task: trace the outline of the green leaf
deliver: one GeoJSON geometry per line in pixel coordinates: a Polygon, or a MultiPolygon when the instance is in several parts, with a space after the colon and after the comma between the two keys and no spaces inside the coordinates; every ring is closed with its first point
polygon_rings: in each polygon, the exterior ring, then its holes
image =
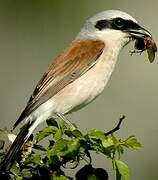
{"type": "Polygon", "coordinates": [[[61,156],[62,155],[68,156],[66,157],[74,158],[74,156],[75,156],[77,151],[79,151],[80,145],[79,140],[77,139],[74,139],[67,141],[67,150],[66,150],[61,153],[57,153],[61,156]]]}
{"type": "Polygon", "coordinates": [[[57,177],[54,176],[50,179],[54,180],[68,180],[70,179],[65,176],[62,175],[58,177],[56,176],[57,177]]]}
{"type": "Polygon", "coordinates": [[[63,134],[61,129],[58,129],[54,135],[54,140],[56,141],[60,139],[61,139],[61,138],[63,134]]]}
{"type": "Polygon", "coordinates": [[[120,160],[115,160],[115,164],[117,169],[119,173],[123,176],[124,180],[129,180],[129,169],[127,165],[123,162],[120,160]]]}
{"type": "Polygon", "coordinates": [[[22,180],[24,178],[20,176],[16,176],[12,179],[17,180],[22,180]]]}
{"type": "Polygon", "coordinates": [[[141,144],[139,143],[135,137],[136,136],[131,136],[126,139],[125,144],[126,146],[136,150],[139,150],[141,148],[141,144]]]}
{"type": "Polygon", "coordinates": [[[73,158],[77,151],[79,151],[80,145],[79,140],[77,139],[68,140],[64,139],[60,139],[60,140],[56,142],[50,151],[48,151],[48,157],[56,155],[60,156],[64,156],[68,157],[73,158]]]}
{"type": "Polygon", "coordinates": [[[120,143],[119,142],[119,140],[116,136],[115,137],[113,133],[111,136],[111,138],[112,140],[114,144],[120,143]]]}
{"type": "Polygon", "coordinates": [[[95,130],[92,130],[88,131],[88,135],[91,136],[95,137],[99,139],[104,139],[106,137],[104,133],[105,132],[100,131],[93,129],[95,130]]]}
{"type": "Polygon", "coordinates": [[[76,129],[72,131],[73,136],[77,138],[82,138],[83,136],[81,132],[78,130],[76,129]]]}
{"type": "Polygon", "coordinates": [[[32,173],[27,169],[24,169],[24,171],[23,169],[21,173],[23,177],[30,179],[32,177],[32,173]]]}
{"type": "Polygon", "coordinates": [[[57,121],[53,118],[49,118],[51,119],[46,120],[47,125],[50,126],[54,126],[58,128],[58,124],[57,121]]]}
{"type": "Polygon", "coordinates": [[[42,159],[41,161],[41,156],[38,154],[34,154],[36,155],[30,156],[28,157],[25,162],[26,164],[33,163],[37,165],[42,165],[43,163],[42,159]]]}
{"type": "Polygon", "coordinates": [[[65,132],[64,132],[66,136],[70,137],[74,137],[71,130],[65,130],[65,132]]]}
{"type": "Polygon", "coordinates": [[[54,156],[50,155],[49,155],[48,159],[49,157],[49,162],[50,166],[58,166],[56,165],[61,164],[59,157],[55,155],[54,156]]]}
{"type": "Polygon", "coordinates": [[[125,153],[124,152],[124,150],[122,146],[120,145],[118,146],[117,147],[117,151],[120,159],[121,154],[125,153]]]}
{"type": "Polygon", "coordinates": [[[12,171],[10,172],[16,176],[20,175],[20,169],[17,165],[16,166],[17,162],[14,162],[10,171],[12,171]]]}
{"type": "Polygon", "coordinates": [[[92,130],[88,132],[88,135],[94,138],[100,139],[102,143],[102,145],[106,148],[110,146],[114,145],[112,138],[110,137],[105,136],[105,133],[101,131],[93,130],[92,130]]]}
{"type": "Polygon", "coordinates": [[[148,58],[151,64],[154,60],[155,58],[155,51],[154,53],[153,49],[149,48],[150,49],[147,49],[148,58]]]}
{"type": "Polygon", "coordinates": [[[83,136],[81,132],[78,130],[76,129],[72,131],[70,130],[65,130],[65,134],[69,137],[83,138],[83,136]]]}
{"type": "Polygon", "coordinates": [[[44,151],[46,151],[46,147],[45,149],[42,145],[34,144],[33,148],[37,150],[44,151]]]}
{"type": "Polygon", "coordinates": [[[121,176],[122,177],[119,171],[118,170],[117,168],[116,170],[116,180],[121,180],[121,176]]]}
{"type": "Polygon", "coordinates": [[[36,137],[35,137],[37,142],[41,141],[43,139],[51,134],[55,134],[58,129],[58,128],[54,126],[50,126],[43,129],[43,130],[38,132],[36,135],[36,137]]]}
{"type": "Polygon", "coordinates": [[[88,180],[97,180],[99,179],[95,176],[97,175],[92,174],[90,175],[88,175],[88,180]]]}
{"type": "Polygon", "coordinates": [[[109,147],[114,145],[113,139],[111,137],[107,137],[107,139],[102,140],[102,143],[105,148],[109,147]]]}
{"type": "MultiPolygon", "coordinates": [[[[114,169],[116,170],[116,174],[117,180],[126,179],[124,180],[129,180],[129,171],[128,167],[125,163],[120,160],[115,160],[115,158],[120,159],[120,157],[127,148],[140,149],[141,145],[133,135],[125,139],[121,139],[113,135],[114,134],[106,136],[104,131],[95,130],[91,130],[86,133],[82,134],[78,129],[72,130],[67,127],[64,121],[61,121],[61,123],[57,123],[54,119],[49,119],[47,122],[48,126],[38,133],[37,132],[36,139],[38,143],[40,141],[51,134],[53,138],[45,138],[46,142],[44,146],[38,144],[34,144],[34,148],[42,151],[36,151],[36,150],[29,155],[24,163],[24,166],[18,167],[15,162],[9,175],[15,180],[30,179],[34,177],[39,177],[44,174],[44,178],[46,174],[53,180],[66,180],[70,179],[64,176],[65,171],[62,166],[73,163],[77,162],[77,166],[80,162],[83,158],[87,163],[91,162],[91,153],[96,152],[102,154],[103,158],[107,157],[112,160],[114,169]]],[[[95,180],[100,178],[100,170],[93,168],[89,174],[86,169],[86,178],[88,175],[88,180],[95,180]]],[[[0,140],[0,149],[2,149],[4,145],[4,141],[0,140]]],[[[4,150],[0,150],[0,160],[4,155],[4,150]]],[[[101,179],[105,179],[104,177],[101,179]]]]}
{"type": "Polygon", "coordinates": [[[51,150],[52,154],[51,152],[51,156],[53,154],[54,155],[58,155],[59,152],[59,154],[65,152],[63,151],[67,151],[67,140],[61,139],[62,140],[58,140],[54,145],[51,150]]]}
{"type": "Polygon", "coordinates": [[[64,120],[61,120],[60,125],[59,125],[62,130],[63,128],[63,130],[67,129],[67,125],[64,120]]]}

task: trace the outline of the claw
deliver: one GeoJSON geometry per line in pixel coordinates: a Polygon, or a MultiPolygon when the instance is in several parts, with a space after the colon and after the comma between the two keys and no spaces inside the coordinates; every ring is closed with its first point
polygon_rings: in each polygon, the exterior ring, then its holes
{"type": "Polygon", "coordinates": [[[57,112],[54,114],[56,114],[58,118],[62,119],[66,124],[67,128],[71,130],[72,131],[76,130],[76,128],[65,116],[61,113],[57,112]]]}

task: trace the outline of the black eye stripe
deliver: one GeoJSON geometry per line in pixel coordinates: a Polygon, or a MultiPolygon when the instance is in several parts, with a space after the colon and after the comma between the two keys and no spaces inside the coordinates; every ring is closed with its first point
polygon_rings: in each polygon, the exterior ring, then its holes
{"type": "Polygon", "coordinates": [[[113,23],[116,27],[121,28],[124,26],[125,26],[125,21],[121,18],[117,18],[113,20],[113,23]]]}
{"type": "Polygon", "coordinates": [[[101,20],[97,21],[97,22],[95,26],[96,28],[100,30],[104,29],[109,28],[110,23],[108,22],[110,21],[104,20],[101,20]]]}
{"type": "Polygon", "coordinates": [[[139,25],[131,20],[126,20],[119,18],[115,18],[117,19],[113,19],[112,22],[112,28],[115,29],[121,30],[134,29],[138,29],[141,27],[139,25]],[[119,26],[118,24],[118,27],[116,22],[119,20],[121,20],[122,26],[119,26]]]}
{"type": "Polygon", "coordinates": [[[108,20],[101,20],[97,21],[97,22],[95,26],[97,29],[101,30],[109,28],[110,29],[122,30],[133,29],[139,29],[140,27],[139,25],[131,20],[125,20],[121,18],[114,18],[116,19],[108,20]]]}

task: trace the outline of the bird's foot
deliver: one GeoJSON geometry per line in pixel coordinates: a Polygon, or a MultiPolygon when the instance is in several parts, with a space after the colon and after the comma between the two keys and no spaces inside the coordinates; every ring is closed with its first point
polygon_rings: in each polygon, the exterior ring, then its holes
{"type": "Polygon", "coordinates": [[[55,114],[56,114],[58,118],[62,119],[66,124],[66,127],[72,131],[76,130],[76,128],[65,116],[61,113],[56,112],[55,114]]]}

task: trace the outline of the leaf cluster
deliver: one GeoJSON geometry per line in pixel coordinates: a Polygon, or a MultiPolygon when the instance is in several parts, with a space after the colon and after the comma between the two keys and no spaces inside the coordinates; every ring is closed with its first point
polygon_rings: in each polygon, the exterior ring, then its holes
{"type": "MultiPolygon", "coordinates": [[[[129,168],[120,158],[126,149],[131,149],[136,150],[140,149],[141,145],[134,136],[129,136],[128,138],[124,139],[116,137],[113,133],[106,136],[106,132],[93,129],[95,130],[90,130],[85,133],[83,133],[76,128],[72,130],[67,127],[64,121],[58,122],[52,118],[47,121],[47,127],[37,133],[34,137],[35,141],[33,145],[32,152],[26,158],[24,162],[18,161],[14,163],[10,171],[9,175],[9,179],[20,180],[24,179],[25,180],[29,179],[32,180],[36,179],[57,180],[68,180],[73,178],[66,175],[65,168],[70,168],[75,169],[79,165],[81,161],[85,161],[85,166],[79,169],[75,176],[75,180],[99,180],[108,179],[108,174],[106,170],[102,168],[93,168],[93,162],[91,156],[92,152],[100,153],[105,157],[111,159],[112,166],[116,173],[116,179],[120,180],[123,176],[124,180],[129,180],[129,168]],[[48,144],[43,146],[43,139],[48,144]]],[[[3,159],[4,155],[4,141],[0,139],[0,159],[3,159]]]]}

